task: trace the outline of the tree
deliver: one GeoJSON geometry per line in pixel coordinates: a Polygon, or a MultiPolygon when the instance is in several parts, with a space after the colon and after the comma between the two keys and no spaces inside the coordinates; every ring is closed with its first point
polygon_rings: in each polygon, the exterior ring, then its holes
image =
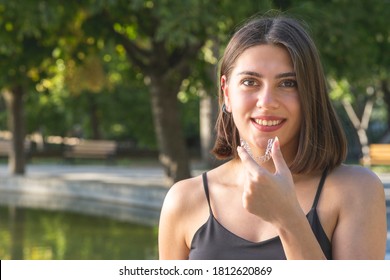
{"type": "Polygon", "coordinates": [[[1,75],[0,80],[0,88],[7,105],[9,126],[12,136],[12,148],[9,157],[10,174],[25,174],[25,153],[24,149],[25,135],[24,100],[28,92],[34,92],[46,82],[50,83],[51,68],[50,66],[61,60],[58,56],[58,52],[71,46],[77,35],[81,13],[75,8],[79,6],[79,1],[68,1],[62,5],[55,1],[43,0],[23,1],[18,3],[1,0],[0,5],[0,58],[2,62],[0,68],[1,75]],[[71,43],[64,46],[64,42],[71,43]]]}
{"type": "MultiPolygon", "coordinates": [[[[319,48],[323,59],[330,86],[331,94],[335,101],[340,101],[356,131],[361,145],[362,156],[365,160],[368,156],[368,150],[369,138],[367,134],[367,130],[374,107],[378,99],[383,98],[389,108],[390,103],[388,83],[389,79],[390,63],[389,57],[390,47],[390,39],[389,20],[386,14],[390,7],[389,3],[380,0],[364,1],[343,0],[343,1],[331,0],[333,1],[294,1],[292,11],[300,16],[307,22],[319,48]]],[[[388,121],[390,116],[388,113],[388,121]]]]}
{"type": "Polygon", "coordinates": [[[91,15],[84,23],[83,27],[89,35],[113,40],[119,45],[123,47],[131,64],[143,74],[145,83],[149,88],[151,95],[151,103],[156,136],[160,154],[159,158],[164,167],[168,176],[173,182],[190,177],[189,159],[187,148],[185,144],[177,97],[183,80],[191,74],[191,67],[196,60],[200,50],[209,34],[208,26],[214,26],[212,12],[218,7],[210,1],[178,1],[166,0],[164,1],[110,1],[99,7],[90,2],[91,15]]]}
{"type": "Polygon", "coordinates": [[[34,86],[45,74],[45,62],[51,58],[52,52],[56,42],[53,33],[57,36],[65,21],[60,21],[71,15],[64,10],[59,6],[49,1],[26,1],[22,6],[18,3],[6,1],[0,1],[0,58],[1,62],[0,71],[1,75],[0,80],[0,88],[6,101],[8,112],[9,127],[12,134],[12,149],[9,158],[10,174],[24,174],[25,170],[25,162],[24,143],[25,139],[24,98],[28,91],[32,90],[34,86]]]}

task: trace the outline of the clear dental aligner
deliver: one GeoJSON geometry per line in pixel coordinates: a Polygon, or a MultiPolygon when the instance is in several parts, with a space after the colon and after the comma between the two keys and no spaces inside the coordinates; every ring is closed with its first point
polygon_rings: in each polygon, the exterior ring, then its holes
{"type": "Polygon", "coordinates": [[[274,140],[274,138],[270,138],[268,141],[267,147],[264,155],[263,156],[255,157],[253,154],[249,145],[245,140],[241,139],[241,145],[248,153],[254,160],[260,164],[270,160],[271,156],[271,151],[274,140]]]}

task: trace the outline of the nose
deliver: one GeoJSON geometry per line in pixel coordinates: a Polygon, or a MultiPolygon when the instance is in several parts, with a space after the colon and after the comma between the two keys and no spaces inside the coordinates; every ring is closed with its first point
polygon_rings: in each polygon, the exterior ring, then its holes
{"type": "Polygon", "coordinates": [[[263,86],[259,91],[258,93],[256,106],[259,108],[264,109],[275,109],[279,107],[279,103],[275,94],[275,93],[272,88],[268,85],[263,85],[263,86]]]}

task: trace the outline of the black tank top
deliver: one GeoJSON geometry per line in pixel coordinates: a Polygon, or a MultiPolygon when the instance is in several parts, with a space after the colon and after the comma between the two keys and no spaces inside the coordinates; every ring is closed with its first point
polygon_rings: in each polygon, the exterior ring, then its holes
{"type": "MultiPolygon", "coordinates": [[[[281,241],[279,236],[260,242],[251,242],[236,235],[229,231],[216,220],[211,210],[207,178],[207,174],[203,172],[203,183],[205,192],[209,207],[210,213],[209,219],[198,229],[193,238],[189,255],[189,260],[216,260],[221,259],[226,260],[230,259],[235,260],[285,260],[286,258],[281,241]]],[[[331,244],[322,227],[317,213],[316,208],[320,195],[327,173],[326,169],[322,175],[314,200],[312,207],[306,216],[317,239],[327,259],[332,259],[331,244]]]]}

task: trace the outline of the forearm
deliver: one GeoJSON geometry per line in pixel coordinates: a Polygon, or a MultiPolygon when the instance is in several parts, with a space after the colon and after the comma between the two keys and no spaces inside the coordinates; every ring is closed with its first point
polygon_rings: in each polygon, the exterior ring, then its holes
{"type": "Polygon", "coordinates": [[[325,260],[326,258],[315,236],[305,215],[302,212],[302,214],[286,223],[284,225],[278,226],[278,231],[285,253],[287,260],[325,260]]]}

